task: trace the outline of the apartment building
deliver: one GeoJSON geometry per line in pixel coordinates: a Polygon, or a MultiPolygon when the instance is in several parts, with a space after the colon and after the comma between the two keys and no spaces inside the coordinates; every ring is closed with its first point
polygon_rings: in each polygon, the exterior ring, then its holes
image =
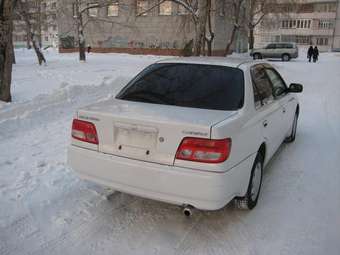
{"type": "Polygon", "coordinates": [[[256,29],[255,34],[255,47],[261,47],[270,42],[295,42],[301,47],[312,45],[317,45],[321,51],[340,50],[340,7],[339,0],[300,0],[293,4],[292,1],[287,0],[283,0],[279,3],[272,7],[272,12],[266,16],[256,29]]]}
{"type": "MultiPolygon", "coordinates": [[[[58,47],[58,37],[57,14],[57,0],[28,0],[24,2],[24,3],[30,16],[30,21],[32,25],[34,31],[42,47],[49,47],[47,46],[58,47]]],[[[23,19],[19,15],[15,15],[14,21],[13,40],[14,46],[18,48],[23,47],[28,47],[27,26],[23,19]]]]}
{"type": "MultiPolygon", "coordinates": [[[[183,48],[190,47],[190,43],[194,38],[195,27],[190,13],[182,6],[171,1],[162,1],[158,6],[159,0],[124,0],[112,1],[112,4],[104,6],[100,4],[101,0],[81,0],[83,10],[86,6],[97,7],[89,9],[84,16],[86,45],[91,45],[92,51],[99,52],[122,52],[140,54],[175,55],[183,55],[183,48]]],[[[231,32],[233,23],[228,20],[231,17],[227,14],[230,9],[230,0],[212,0],[213,10],[211,25],[213,31],[215,35],[212,46],[214,55],[219,55],[223,54],[227,43],[227,39],[231,32]]],[[[71,52],[77,49],[76,17],[75,2],[71,0],[60,0],[60,11],[61,15],[58,18],[58,23],[60,43],[59,52],[71,52]]],[[[233,50],[242,52],[247,50],[248,44],[247,32],[244,30],[240,30],[237,35],[233,46],[233,50]]]]}

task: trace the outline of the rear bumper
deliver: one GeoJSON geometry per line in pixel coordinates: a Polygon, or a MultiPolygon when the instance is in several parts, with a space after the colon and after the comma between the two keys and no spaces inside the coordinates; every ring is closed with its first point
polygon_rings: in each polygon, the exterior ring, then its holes
{"type": "Polygon", "coordinates": [[[114,189],[123,192],[143,197],[166,202],[179,205],[189,204],[199,209],[208,210],[216,210],[222,208],[232,199],[236,196],[244,195],[247,187],[241,186],[247,186],[249,179],[243,180],[247,175],[248,167],[250,170],[253,160],[251,156],[238,165],[227,172],[222,173],[208,172],[158,164],[146,162],[119,157],[85,149],[74,146],[70,146],[68,150],[68,163],[78,174],[82,178],[114,189]]]}

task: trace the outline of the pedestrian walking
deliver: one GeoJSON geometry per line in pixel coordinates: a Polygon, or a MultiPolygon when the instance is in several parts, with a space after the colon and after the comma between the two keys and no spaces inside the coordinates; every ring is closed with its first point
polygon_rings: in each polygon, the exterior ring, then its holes
{"type": "Polygon", "coordinates": [[[316,62],[318,59],[319,53],[319,51],[316,45],[313,50],[313,62],[316,62]]]}
{"type": "Polygon", "coordinates": [[[314,50],[312,45],[311,45],[308,50],[307,55],[307,57],[309,61],[310,63],[313,55],[313,52],[314,50]]]}

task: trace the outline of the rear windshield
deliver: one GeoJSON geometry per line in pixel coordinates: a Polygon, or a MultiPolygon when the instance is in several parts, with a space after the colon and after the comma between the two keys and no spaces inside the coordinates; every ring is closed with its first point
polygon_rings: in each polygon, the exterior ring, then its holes
{"type": "Polygon", "coordinates": [[[244,84],[243,71],[237,68],[221,66],[193,64],[171,63],[160,63],[151,65],[145,69],[139,74],[118,94],[116,98],[124,100],[158,104],[172,105],[177,106],[218,110],[237,110],[243,106],[244,96],[244,84]]]}

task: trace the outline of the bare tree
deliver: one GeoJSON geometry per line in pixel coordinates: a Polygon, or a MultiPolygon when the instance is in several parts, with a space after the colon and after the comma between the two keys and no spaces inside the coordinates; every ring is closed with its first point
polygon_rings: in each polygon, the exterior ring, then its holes
{"type": "Polygon", "coordinates": [[[140,13],[136,16],[141,16],[145,13],[150,11],[162,4],[163,2],[168,1],[175,3],[184,7],[190,15],[195,27],[194,49],[194,55],[199,56],[204,53],[205,43],[207,42],[210,55],[211,55],[212,42],[214,38],[214,34],[212,30],[211,19],[211,0],[199,0],[195,1],[181,0],[160,0],[155,4],[148,9],[140,13]],[[206,35],[207,25],[210,35],[208,36],[206,35]]]}
{"type": "MultiPolygon", "coordinates": [[[[17,6],[16,10],[19,16],[20,15],[24,21],[26,25],[27,29],[28,38],[34,49],[40,66],[43,62],[46,63],[46,60],[41,50],[41,7],[37,10],[40,10],[40,13],[35,14],[39,17],[36,26],[33,26],[30,13],[28,12],[29,8],[29,2],[21,0],[17,0],[17,6]]],[[[39,0],[37,4],[41,5],[41,0],[39,0]]]]}
{"type": "Polygon", "coordinates": [[[249,33],[248,35],[249,49],[253,49],[254,47],[254,32],[255,28],[271,10],[272,5],[277,1],[275,0],[247,0],[247,2],[249,13],[247,16],[247,24],[249,33]]]}
{"type": "Polygon", "coordinates": [[[211,0],[207,0],[207,19],[208,25],[207,23],[208,29],[209,34],[206,33],[205,36],[205,41],[207,44],[207,55],[210,56],[212,55],[212,45],[215,35],[215,34],[212,29],[212,25],[211,21],[212,11],[211,0]]]}
{"type": "MultiPolygon", "coordinates": [[[[76,0],[73,4],[72,9],[73,7],[73,16],[75,20],[78,40],[79,56],[79,60],[82,61],[86,61],[85,46],[85,28],[88,23],[92,21],[94,21],[98,19],[97,17],[92,17],[88,14],[91,9],[96,9],[100,8],[107,7],[113,3],[113,1],[111,0],[102,0],[98,3],[94,4],[88,3],[88,1],[84,0],[76,0]]],[[[112,21],[101,19],[101,21],[113,23],[112,21]]]]}
{"type": "Polygon", "coordinates": [[[198,5],[197,22],[195,26],[195,32],[194,49],[195,55],[198,56],[203,52],[206,35],[206,27],[208,15],[208,1],[206,0],[198,0],[198,5]]]}
{"type": "Polygon", "coordinates": [[[12,42],[13,20],[13,8],[16,1],[10,0],[0,0],[0,101],[11,102],[11,91],[12,67],[13,58],[12,55],[13,54],[12,47],[13,49],[12,42]]]}
{"type": "MultiPolygon", "coordinates": [[[[249,49],[253,49],[255,41],[254,34],[255,29],[268,15],[273,13],[277,13],[281,15],[289,15],[291,10],[297,11],[298,5],[295,0],[287,0],[283,3],[281,2],[286,8],[280,8],[280,0],[247,0],[247,5],[249,12],[247,16],[248,36],[249,45],[249,49]]],[[[276,22],[275,20],[271,20],[268,22],[272,23],[276,22]]],[[[274,15],[275,19],[279,18],[274,15]]]]}
{"type": "Polygon", "coordinates": [[[233,24],[233,26],[230,37],[227,39],[227,43],[224,54],[226,56],[230,53],[231,47],[233,44],[235,40],[236,34],[240,29],[243,23],[244,23],[245,13],[245,5],[244,7],[245,0],[232,0],[228,9],[230,10],[230,17],[233,24]]]}

